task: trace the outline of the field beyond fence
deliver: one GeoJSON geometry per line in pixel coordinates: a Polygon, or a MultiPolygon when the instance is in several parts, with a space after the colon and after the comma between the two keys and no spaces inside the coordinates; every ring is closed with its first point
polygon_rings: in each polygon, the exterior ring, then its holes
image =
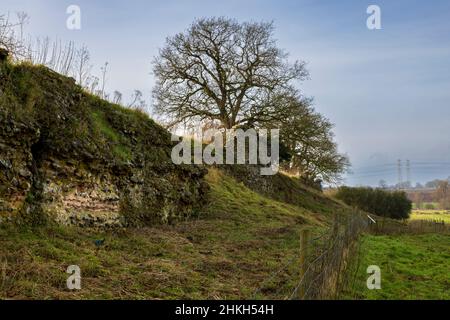
{"type": "Polygon", "coordinates": [[[340,296],[344,299],[449,299],[450,274],[447,269],[450,262],[450,225],[443,220],[426,219],[422,216],[413,214],[412,219],[405,221],[397,221],[378,217],[376,223],[370,225],[367,232],[360,238],[357,246],[358,250],[350,260],[350,265],[346,271],[347,280],[340,296]],[[366,285],[367,276],[366,268],[371,265],[377,265],[381,271],[381,290],[369,290],[366,285]]]}

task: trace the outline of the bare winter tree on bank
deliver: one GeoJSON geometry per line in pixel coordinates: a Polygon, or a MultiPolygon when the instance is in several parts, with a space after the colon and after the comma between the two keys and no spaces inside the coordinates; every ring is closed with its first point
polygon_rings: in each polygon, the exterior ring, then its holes
{"type": "Polygon", "coordinates": [[[157,82],[153,92],[156,112],[169,122],[168,126],[200,122],[204,124],[214,122],[226,129],[239,127],[248,128],[281,128],[281,136],[285,154],[284,167],[297,172],[304,180],[316,185],[318,181],[337,182],[342,174],[346,172],[349,166],[348,158],[338,152],[332,132],[332,124],[312,109],[310,99],[306,99],[293,85],[295,80],[301,81],[309,77],[304,62],[289,63],[286,52],[278,48],[273,36],[273,23],[239,23],[234,20],[223,18],[212,18],[196,20],[187,31],[168,38],[158,57],[154,61],[154,72],[157,82]]]}
{"type": "Polygon", "coordinates": [[[279,110],[271,108],[270,101],[274,95],[286,94],[290,95],[293,90],[292,84],[293,80],[304,80],[308,75],[303,62],[289,63],[285,52],[277,47],[273,34],[273,23],[239,23],[234,20],[223,18],[210,18],[195,21],[187,32],[178,34],[167,39],[165,46],[154,61],[154,72],[157,82],[154,92],[156,112],[169,118],[172,124],[177,124],[187,120],[202,120],[206,119],[218,121],[226,128],[258,123],[261,120],[275,115],[279,110]]]}

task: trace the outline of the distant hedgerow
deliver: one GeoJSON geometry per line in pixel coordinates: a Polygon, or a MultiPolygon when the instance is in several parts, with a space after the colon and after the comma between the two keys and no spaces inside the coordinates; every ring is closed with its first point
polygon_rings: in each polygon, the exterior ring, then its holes
{"type": "Polygon", "coordinates": [[[383,216],[395,219],[408,219],[412,208],[412,202],[407,197],[406,192],[396,191],[395,192],[377,189],[361,187],[357,188],[345,187],[341,187],[336,194],[336,198],[351,206],[354,206],[362,210],[381,216],[383,216]]]}

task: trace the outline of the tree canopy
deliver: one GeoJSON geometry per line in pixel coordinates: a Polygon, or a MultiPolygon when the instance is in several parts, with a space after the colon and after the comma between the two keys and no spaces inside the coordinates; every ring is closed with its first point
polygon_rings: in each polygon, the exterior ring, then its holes
{"type": "Polygon", "coordinates": [[[275,116],[279,110],[270,107],[273,96],[284,94],[289,96],[293,90],[292,80],[305,80],[308,75],[304,62],[289,63],[285,52],[277,47],[273,34],[273,23],[239,23],[233,19],[221,18],[205,18],[195,21],[186,32],[167,38],[166,43],[154,61],[154,74],[157,81],[153,93],[155,100],[155,111],[169,119],[171,124],[176,124],[186,120],[217,120],[227,129],[242,125],[257,123],[261,120],[275,116]]]}
{"type": "Polygon", "coordinates": [[[318,184],[319,182],[336,183],[340,182],[341,175],[349,169],[350,163],[347,156],[339,153],[337,144],[334,140],[334,135],[332,131],[333,125],[329,120],[315,110],[311,104],[311,100],[303,98],[297,96],[280,99],[282,106],[278,108],[283,111],[284,116],[272,124],[280,129],[281,140],[284,147],[288,152],[290,156],[289,160],[282,163],[284,169],[297,171],[302,179],[309,184],[314,185],[318,184]]]}
{"type": "Polygon", "coordinates": [[[348,158],[338,152],[332,131],[333,125],[325,118],[314,110],[310,99],[301,94],[294,86],[294,82],[306,80],[309,75],[303,61],[288,62],[288,54],[278,47],[273,35],[274,29],[273,23],[261,22],[242,23],[222,17],[198,19],[184,32],[168,38],[164,46],[154,60],[154,74],[156,78],[156,84],[153,91],[154,101],[154,109],[170,127],[182,123],[202,122],[212,126],[228,129],[235,128],[251,128],[280,129],[282,142],[281,149],[285,167],[296,170],[306,182],[314,184],[324,181],[330,183],[337,182],[349,166],[348,158]]]}

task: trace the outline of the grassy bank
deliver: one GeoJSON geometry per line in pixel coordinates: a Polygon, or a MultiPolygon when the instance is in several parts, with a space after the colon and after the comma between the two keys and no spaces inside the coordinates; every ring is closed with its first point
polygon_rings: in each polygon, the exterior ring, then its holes
{"type": "Polygon", "coordinates": [[[206,207],[198,219],[179,223],[173,226],[156,226],[151,228],[131,229],[109,232],[97,232],[92,230],[64,227],[46,227],[26,230],[9,227],[0,227],[0,298],[17,299],[165,299],[184,298],[229,299],[270,298],[281,299],[291,292],[299,276],[295,262],[284,272],[269,282],[264,281],[286,261],[296,256],[299,250],[299,231],[308,225],[316,234],[324,229],[327,218],[320,214],[264,197],[250,190],[240,183],[216,170],[211,170],[207,177],[211,190],[210,204],[206,207]],[[80,265],[82,275],[82,290],[73,292],[66,289],[66,268],[70,265],[80,265]],[[93,241],[106,238],[104,245],[97,247],[93,241]],[[259,287],[263,288],[254,295],[259,287]]]}

